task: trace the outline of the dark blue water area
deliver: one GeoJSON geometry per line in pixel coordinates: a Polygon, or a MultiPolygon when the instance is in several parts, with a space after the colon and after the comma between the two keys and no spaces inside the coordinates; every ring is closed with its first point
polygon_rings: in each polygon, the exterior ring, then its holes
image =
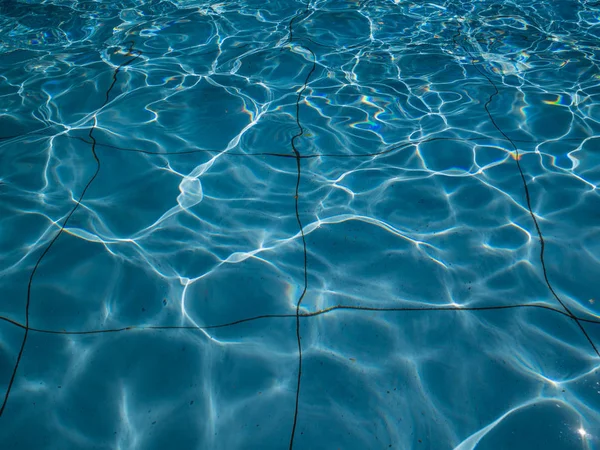
{"type": "Polygon", "coordinates": [[[14,450],[290,449],[569,450],[600,449],[600,270],[600,3],[584,0],[463,1],[343,0],[123,1],[17,0],[0,3],[0,448],[14,450]]]}

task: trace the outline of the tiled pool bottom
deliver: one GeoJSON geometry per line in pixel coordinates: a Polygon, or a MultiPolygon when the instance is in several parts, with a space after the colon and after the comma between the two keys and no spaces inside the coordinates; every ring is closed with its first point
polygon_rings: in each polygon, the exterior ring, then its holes
{"type": "Polygon", "coordinates": [[[598,287],[600,143],[600,4],[587,1],[406,2],[385,0],[297,2],[291,0],[214,2],[182,1],[55,1],[4,2],[0,4],[0,299],[0,387],[4,393],[0,421],[0,441],[6,449],[456,449],[599,449],[600,408],[598,287]]]}

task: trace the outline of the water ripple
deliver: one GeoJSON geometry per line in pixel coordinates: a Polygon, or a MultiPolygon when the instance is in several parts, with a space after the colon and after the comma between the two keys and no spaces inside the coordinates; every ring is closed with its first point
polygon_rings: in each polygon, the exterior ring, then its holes
{"type": "Polygon", "coordinates": [[[7,395],[0,418],[0,436],[7,449],[96,449],[175,448],[245,449],[420,448],[440,449],[535,448],[564,449],[597,448],[600,437],[598,357],[594,347],[600,340],[600,299],[597,291],[599,183],[600,84],[599,4],[585,0],[500,2],[332,0],[309,2],[238,0],[231,2],[34,0],[0,4],[0,254],[4,263],[0,269],[0,386],[7,395]]]}

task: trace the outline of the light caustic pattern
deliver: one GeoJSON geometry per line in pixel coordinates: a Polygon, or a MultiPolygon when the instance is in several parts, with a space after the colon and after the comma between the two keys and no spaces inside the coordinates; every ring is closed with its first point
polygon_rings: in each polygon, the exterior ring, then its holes
{"type": "Polygon", "coordinates": [[[0,5],[0,315],[0,389],[7,394],[0,422],[2,448],[21,449],[372,449],[579,449],[600,447],[599,309],[598,304],[600,141],[600,3],[588,1],[311,1],[143,1],[93,2],[58,0],[5,2],[0,5]]]}

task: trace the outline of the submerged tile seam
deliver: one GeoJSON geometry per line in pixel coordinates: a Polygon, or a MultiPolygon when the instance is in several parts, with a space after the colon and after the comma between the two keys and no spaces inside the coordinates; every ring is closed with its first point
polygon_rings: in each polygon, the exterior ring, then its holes
{"type": "Polygon", "coordinates": [[[539,224],[531,205],[531,198],[528,185],[519,159],[520,153],[516,144],[502,129],[495,120],[488,107],[492,102],[495,96],[499,94],[498,87],[494,82],[475,62],[477,58],[462,44],[456,39],[463,36],[460,28],[460,23],[457,28],[457,32],[452,37],[454,44],[459,47],[469,56],[471,64],[481,76],[485,78],[492,87],[494,91],[489,97],[486,103],[484,104],[484,108],[494,128],[509,142],[515,153],[515,160],[522,183],[526,201],[527,208],[537,233],[540,244],[540,253],[539,258],[545,283],[549,291],[562,307],[567,315],[574,321],[584,336],[591,346],[596,355],[600,358],[600,352],[578,318],[558,295],[554,289],[549,279],[545,262],[545,241],[539,224]]]}
{"type": "MultiPolygon", "coordinates": [[[[300,394],[302,373],[302,349],[300,323],[300,307],[308,289],[307,246],[303,227],[299,211],[299,199],[301,176],[301,155],[295,145],[295,141],[303,135],[304,131],[300,119],[300,104],[302,96],[308,85],[310,78],[316,69],[316,56],[312,50],[306,46],[302,46],[312,55],[313,61],[312,66],[305,79],[303,86],[298,92],[296,103],[296,123],[299,131],[291,138],[290,145],[294,156],[296,160],[297,174],[294,199],[295,213],[296,219],[301,236],[303,252],[303,287],[296,304],[295,319],[296,336],[298,353],[298,363],[294,413],[292,426],[289,443],[289,450],[293,450],[295,434],[297,426],[300,394]]],[[[293,43],[293,22],[300,17],[309,13],[310,7],[310,0],[307,0],[305,9],[297,13],[289,22],[289,45],[291,51],[293,43]]]]}
{"type": "MultiPolygon", "coordinates": [[[[301,313],[297,315],[302,319],[316,317],[338,311],[376,312],[479,312],[521,309],[537,309],[551,312],[572,319],[570,315],[561,309],[544,304],[537,303],[525,304],[495,305],[466,307],[456,306],[406,307],[367,306],[339,304],[310,312],[301,313]]],[[[60,330],[32,327],[28,327],[17,321],[1,315],[0,320],[22,329],[28,328],[30,332],[55,335],[83,335],[110,334],[132,331],[151,331],[194,330],[198,331],[231,327],[246,323],[268,319],[287,319],[296,318],[296,314],[265,314],[248,317],[218,324],[195,326],[187,325],[134,325],[116,328],[84,330],[60,330]]],[[[588,318],[577,316],[579,321],[596,325],[600,325],[600,319],[588,318]]]]}
{"type": "MultiPolygon", "coordinates": [[[[38,268],[45,257],[63,232],[70,219],[77,210],[84,198],[87,191],[98,175],[101,167],[99,158],[96,152],[96,141],[93,135],[97,125],[97,116],[94,114],[93,122],[88,135],[91,141],[91,151],[96,163],[96,168],[91,178],[89,179],[74,206],[66,217],[63,223],[58,231],[39,256],[29,277],[27,291],[25,313],[25,330],[17,358],[0,409],[0,417],[2,417],[6,407],[26,345],[29,332],[29,313],[31,301],[31,291],[34,278],[38,268]]],[[[109,101],[109,96],[117,81],[117,76],[121,69],[131,64],[141,56],[142,52],[134,49],[134,42],[126,42],[129,46],[125,56],[132,57],[115,68],[112,79],[112,83],[106,92],[105,99],[99,110],[101,110],[109,101]]]]}

